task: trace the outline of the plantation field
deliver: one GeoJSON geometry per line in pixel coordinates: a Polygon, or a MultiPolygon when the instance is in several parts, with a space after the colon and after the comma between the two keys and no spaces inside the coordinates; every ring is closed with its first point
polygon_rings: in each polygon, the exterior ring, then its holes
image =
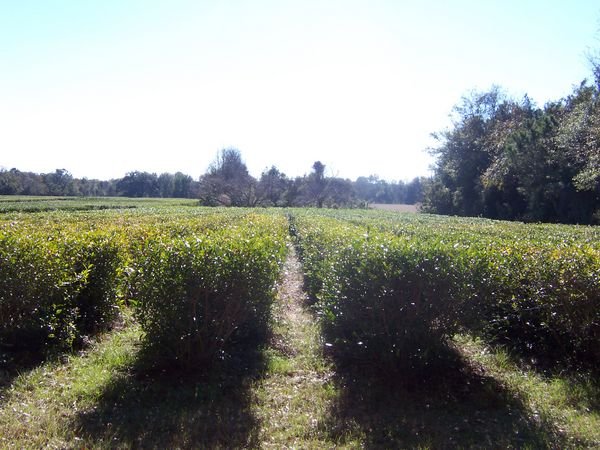
{"type": "Polygon", "coordinates": [[[69,211],[88,211],[93,210],[137,208],[146,207],[194,206],[198,203],[196,200],[184,199],[126,198],[120,197],[51,197],[29,196],[6,196],[0,195],[0,214],[15,212],[41,212],[62,210],[69,211]]]}
{"type": "Polygon", "coordinates": [[[600,446],[600,228],[526,224],[371,210],[201,208],[192,200],[0,197],[0,447],[109,448],[121,447],[250,448],[576,448],[600,446]]]}
{"type": "Polygon", "coordinates": [[[414,213],[418,212],[418,205],[400,204],[390,204],[370,203],[369,206],[370,208],[390,211],[403,212],[403,213],[410,212],[414,213]]]}

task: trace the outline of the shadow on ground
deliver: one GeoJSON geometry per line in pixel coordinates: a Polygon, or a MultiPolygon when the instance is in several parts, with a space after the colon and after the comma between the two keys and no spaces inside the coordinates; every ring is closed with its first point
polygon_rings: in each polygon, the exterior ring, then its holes
{"type": "Polygon", "coordinates": [[[198,375],[172,370],[148,371],[146,362],[140,360],[136,367],[118,377],[101,393],[98,403],[93,409],[81,412],[77,417],[74,426],[83,442],[93,442],[95,446],[138,448],[227,448],[256,447],[260,424],[251,411],[251,385],[254,379],[262,373],[263,365],[261,354],[257,349],[246,351],[243,355],[231,356],[208,375],[198,375]]]}
{"type": "Polygon", "coordinates": [[[0,406],[4,397],[3,393],[11,386],[17,376],[24,374],[32,370],[50,358],[46,358],[39,352],[14,351],[11,349],[2,348],[0,345],[0,406]]]}
{"type": "Polygon", "coordinates": [[[570,389],[565,391],[570,405],[576,409],[597,413],[600,412],[600,366],[594,365],[592,361],[583,362],[576,359],[570,360],[566,359],[546,358],[524,353],[514,349],[510,351],[503,346],[494,346],[493,344],[489,346],[494,351],[498,349],[504,350],[512,365],[526,372],[533,372],[546,381],[550,381],[554,379],[560,379],[567,383],[570,389]]]}
{"type": "Polygon", "coordinates": [[[343,442],[345,436],[358,434],[364,436],[365,448],[524,448],[561,448],[564,439],[551,423],[528,409],[522,400],[506,389],[490,376],[486,376],[484,369],[470,366],[460,358],[458,354],[444,356],[447,362],[415,374],[399,372],[392,376],[382,376],[386,371],[378,372],[371,367],[358,368],[345,361],[337,361],[339,396],[330,411],[328,420],[324,425],[333,440],[343,442]]]}

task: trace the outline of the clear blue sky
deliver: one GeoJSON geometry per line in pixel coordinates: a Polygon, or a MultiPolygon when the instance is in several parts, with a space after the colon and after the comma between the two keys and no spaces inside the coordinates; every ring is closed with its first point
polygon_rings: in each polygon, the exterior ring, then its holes
{"type": "Polygon", "coordinates": [[[427,173],[431,161],[424,149],[431,144],[430,133],[448,126],[451,109],[466,92],[497,84],[519,97],[526,93],[540,105],[561,98],[590,73],[585,51],[599,47],[600,3],[590,0],[421,1],[281,0],[230,1],[154,0],[0,0],[0,167],[39,172],[65,168],[78,177],[109,179],[123,176],[127,171],[182,172],[199,177],[222,147],[239,148],[253,176],[272,164],[291,176],[306,174],[316,159],[327,165],[328,174],[350,178],[373,174],[389,180],[403,180],[427,173]]]}

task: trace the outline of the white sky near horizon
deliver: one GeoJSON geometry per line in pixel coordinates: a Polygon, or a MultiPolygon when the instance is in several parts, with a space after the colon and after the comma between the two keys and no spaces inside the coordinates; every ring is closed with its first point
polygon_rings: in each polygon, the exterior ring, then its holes
{"type": "Polygon", "coordinates": [[[255,1],[129,0],[0,0],[0,168],[39,172],[65,168],[77,177],[105,179],[123,177],[128,171],[183,172],[196,178],[203,173],[221,148],[237,147],[254,177],[273,164],[291,177],[309,173],[315,160],[325,163],[328,175],[352,178],[374,174],[388,180],[405,180],[428,174],[432,159],[424,149],[433,144],[430,134],[448,126],[452,107],[472,89],[485,90],[497,83],[515,98],[527,93],[539,106],[569,94],[573,87],[592,74],[585,54],[599,48],[600,2],[577,0],[436,1],[350,0],[255,1]]]}

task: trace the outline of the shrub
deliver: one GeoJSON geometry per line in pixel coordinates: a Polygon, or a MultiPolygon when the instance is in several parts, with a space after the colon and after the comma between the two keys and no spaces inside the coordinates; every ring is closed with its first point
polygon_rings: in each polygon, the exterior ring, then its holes
{"type": "Polygon", "coordinates": [[[582,363],[594,367],[600,364],[600,259],[598,253],[589,248],[573,247],[559,249],[512,246],[500,251],[492,252],[482,257],[487,263],[477,280],[477,287],[485,294],[482,299],[472,304],[472,321],[468,324],[470,329],[491,341],[543,362],[582,363]]]}
{"type": "Polygon", "coordinates": [[[328,341],[344,359],[364,359],[387,369],[423,369],[431,365],[445,350],[447,339],[457,330],[460,307],[460,275],[449,262],[451,255],[432,248],[423,248],[408,240],[399,238],[388,233],[378,232],[329,220],[312,218],[306,221],[300,218],[298,222],[298,244],[307,269],[306,273],[328,341]]]}
{"type": "Polygon", "coordinates": [[[395,225],[387,224],[382,227],[393,227],[398,234],[407,229],[414,233],[413,238],[425,242],[443,241],[456,247],[452,263],[462,266],[464,285],[463,297],[465,308],[462,323],[465,328],[480,335],[486,339],[539,362],[600,367],[600,231],[597,227],[527,224],[476,219],[465,219],[423,216],[416,227],[397,221],[395,225]]]}
{"type": "Polygon", "coordinates": [[[598,228],[548,225],[529,225],[478,219],[462,219],[436,216],[344,211],[311,213],[298,211],[293,226],[304,263],[308,287],[323,317],[323,323],[341,343],[369,357],[390,358],[400,363],[407,358],[426,361],[430,350],[460,328],[476,333],[490,341],[541,361],[600,366],[600,233],[598,228]],[[365,351],[367,342],[376,342],[376,350],[365,351]]]}
{"type": "Polygon", "coordinates": [[[160,363],[175,364],[188,369],[209,367],[214,358],[223,353],[232,341],[255,338],[263,333],[268,325],[274,286],[285,254],[285,220],[281,217],[249,215],[226,229],[208,229],[201,233],[192,233],[184,237],[172,237],[164,234],[150,235],[140,241],[139,254],[133,258],[128,269],[129,296],[134,303],[136,314],[146,334],[145,349],[160,363]]]}
{"type": "Polygon", "coordinates": [[[92,333],[106,326],[116,314],[116,279],[120,260],[119,245],[112,236],[103,232],[80,232],[52,225],[10,223],[0,228],[0,336],[5,347],[33,350],[64,348],[70,347],[85,334],[92,333]]]}

